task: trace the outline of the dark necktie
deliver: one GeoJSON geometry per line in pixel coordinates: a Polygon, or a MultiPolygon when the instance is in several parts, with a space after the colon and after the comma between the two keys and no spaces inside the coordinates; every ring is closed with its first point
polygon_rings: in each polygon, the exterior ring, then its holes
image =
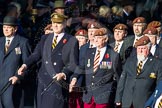
{"type": "Polygon", "coordinates": [[[100,50],[97,50],[97,53],[94,59],[94,63],[93,70],[94,72],[98,69],[100,56],[100,50]]]}
{"type": "Polygon", "coordinates": [[[57,43],[57,37],[59,36],[55,36],[52,44],[52,49],[54,49],[56,47],[57,43]]]}
{"type": "Polygon", "coordinates": [[[140,61],[137,66],[137,75],[139,75],[140,74],[142,69],[143,61],[140,61]]]}
{"type": "Polygon", "coordinates": [[[7,54],[10,44],[10,40],[7,40],[6,43],[5,47],[5,51],[7,54]]]}

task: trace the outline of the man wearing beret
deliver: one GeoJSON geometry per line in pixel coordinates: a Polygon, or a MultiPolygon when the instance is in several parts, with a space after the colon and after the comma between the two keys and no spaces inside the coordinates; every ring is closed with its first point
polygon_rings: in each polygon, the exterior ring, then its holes
{"type": "Polygon", "coordinates": [[[162,50],[162,49],[157,43],[158,32],[156,28],[151,27],[149,28],[148,28],[142,33],[146,36],[148,36],[151,42],[151,47],[150,51],[153,56],[158,59],[162,59],[162,52],[161,54],[162,50]]]}
{"type": "Polygon", "coordinates": [[[128,41],[125,41],[125,39],[127,35],[127,31],[128,29],[126,25],[124,24],[118,24],[114,27],[113,31],[114,29],[114,36],[115,42],[111,43],[110,45],[113,47],[115,52],[119,53],[123,64],[124,64],[125,60],[125,51],[129,46],[128,45],[130,44],[125,43],[128,41]]]}
{"type": "Polygon", "coordinates": [[[71,82],[70,87],[71,88],[73,88],[75,85],[80,74],[84,74],[85,76],[85,88],[83,88],[83,96],[84,108],[112,108],[113,106],[114,101],[113,101],[116,86],[115,88],[116,81],[118,81],[121,71],[121,67],[120,58],[118,53],[114,52],[113,48],[112,48],[108,45],[107,44],[108,38],[107,34],[107,30],[105,28],[101,28],[97,30],[96,30],[94,34],[94,43],[95,41],[96,48],[91,48],[87,49],[85,53],[85,57],[84,61],[81,62],[75,71],[75,76],[74,74],[71,82]]]}
{"type": "Polygon", "coordinates": [[[161,48],[162,46],[162,40],[160,36],[161,34],[162,27],[161,22],[157,21],[153,21],[149,23],[147,27],[148,28],[152,27],[157,29],[158,33],[157,39],[157,43],[161,48]]]}
{"type": "Polygon", "coordinates": [[[134,35],[130,36],[127,38],[126,39],[128,46],[129,46],[127,50],[126,49],[126,54],[125,55],[127,59],[129,57],[134,46],[136,41],[140,39],[143,35],[143,31],[145,30],[147,25],[146,22],[145,18],[141,17],[138,17],[134,19],[133,22],[133,29],[134,35]]]}
{"type": "Polygon", "coordinates": [[[78,63],[78,57],[79,47],[77,39],[74,37],[65,33],[64,29],[66,24],[66,19],[67,17],[61,14],[55,13],[54,12],[51,16],[52,26],[54,33],[49,34],[44,36],[42,36],[41,40],[36,47],[35,51],[29,57],[25,63],[19,68],[18,73],[21,76],[28,67],[29,69],[31,65],[38,62],[40,59],[41,63],[41,66],[38,73],[38,79],[37,98],[37,108],[56,108],[54,107],[61,108],[68,108],[68,101],[69,103],[68,96],[68,82],[71,75],[75,68],[78,63]],[[53,83],[50,82],[54,81],[53,82],[53,83]],[[48,88],[48,89],[45,88],[49,87],[48,88]]]}
{"type": "Polygon", "coordinates": [[[75,38],[76,37],[79,43],[79,48],[85,44],[87,43],[88,39],[88,32],[86,30],[82,29],[78,30],[75,34],[75,38]]]}
{"type": "Polygon", "coordinates": [[[18,28],[18,24],[17,19],[18,18],[8,16],[4,17],[3,23],[1,23],[3,26],[3,31],[4,37],[1,37],[0,40],[0,81],[0,100],[1,98],[0,104],[0,108],[23,108],[24,102],[23,104],[24,99],[23,94],[23,87],[22,83],[16,83],[20,78],[17,74],[17,69],[24,63],[31,52],[30,46],[28,40],[16,33],[18,28]],[[2,93],[2,88],[6,87],[6,85],[9,80],[11,81],[14,86],[10,86],[3,92],[2,93]]]}
{"type": "Polygon", "coordinates": [[[157,82],[162,79],[162,68],[161,61],[153,57],[150,53],[151,44],[149,38],[146,36],[144,36],[138,40],[135,44],[136,49],[137,53],[135,56],[130,56],[127,60],[125,64],[117,87],[116,96],[115,102],[117,106],[121,106],[123,108],[143,108],[146,102],[152,93],[153,93],[157,82]]]}

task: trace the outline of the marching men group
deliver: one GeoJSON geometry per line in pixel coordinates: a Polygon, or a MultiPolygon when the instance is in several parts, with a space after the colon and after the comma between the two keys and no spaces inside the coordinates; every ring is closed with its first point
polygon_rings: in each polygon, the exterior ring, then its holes
{"type": "Polygon", "coordinates": [[[36,107],[39,108],[78,108],[77,105],[69,105],[70,94],[74,92],[74,95],[80,94],[80,101],[84,101],[79,106],[85,108],[114,108],[115,106],[125,108],[162,108],[162,60],[161,62],[162,56],[161,39],[159,35],[161,27],[161,22],[151,22],[148,27],[145,20],[143,17],[137,17],[133,22],[133,26],[134,36],[128,36],[128,27],[124,24],[118,24],[113,28],[115,41],[113,43],[109,43],[109,32],[105,26],[96,21],[92,21],[87,24],[87,30],[83,29],[80,30],[73,36],[69,34],[65,31],[67,18],[64,14],[54,13],[51,16],[51,20],[52,24],[50,28],[52,28],[53,32],[43,35],[36,47],[33,53],[31,53],[30,44],[29,46],[28,40],[16,34],[18,24],[16,18],[7,16],[4,19],[2,24],[4,37],[0,37],[0,89],[2,90],[5,85],[10,80],[12,84],[0,95],[0,108],[23,108],[25,98],[23,95],[23,79],[29,71],[31,66],[37,62],[41,62],[37,76],[38,79],[37,84],[36,107]]]}

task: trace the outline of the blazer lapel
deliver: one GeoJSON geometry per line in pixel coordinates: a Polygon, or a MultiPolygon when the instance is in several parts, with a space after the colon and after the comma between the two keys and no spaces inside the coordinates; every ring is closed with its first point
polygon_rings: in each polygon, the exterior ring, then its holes
{"type": "Polygon", "coordinates": [[[67,43],[68,39],[69,39],[67,35],[65,34],[56,46],[55,49],[52,50],[52,54],[56,52],[57,50],[61,49],[61,47],[65,45],[67,43]]]}
{"type": "Polygon", "coordinates": [[[148,58],[148,59],[144,65],[142,70],[141,73],[143,73],[147,67],[153,60],[153,56],[151,54],[148,58]]]}
{"type": "Polygon", "coordinates": [[[51,77],[53,77],[53,73],[56,73],[54,69],[53,67],[52,69],[53,65],[51,60],[52,56],[51,57],[52,50],[52,46],[53,34],[50,34],[45,41],[43,51],[43,60],[46,60],[42,62],[46,63],[44,64],[49,64],[45,66],[47,67],[47,69],[46,67],[47,71],[51,77]]]}

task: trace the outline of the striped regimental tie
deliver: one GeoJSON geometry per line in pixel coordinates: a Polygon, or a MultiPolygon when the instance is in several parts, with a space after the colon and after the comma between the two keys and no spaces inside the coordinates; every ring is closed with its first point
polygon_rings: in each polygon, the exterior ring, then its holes
{"type": "Polygon", "coordinates": [[[97,69],[98,69],[100,56],[100,50],[97,50],[97,53],[94,59],[94,63],[93,70],[95,73],[97,69]]]}
{"type": "Polygon", "coordinates": [[[53,40],[52,47],[53,50],[56,46],[57,44],[57,37],[59,36],[55,36],[53,40]]]}
{"type": "Polygon", "coordinates": [[[143,61],[140,61],[137,66],[137,75],[139,75],[142,69],[143,61]]]}
{"type": "Polygon", "coordinates": [[[158,108],[162,108],[162,99],[161,97],[159,104],[158,103],[158,108]]]}
{"type": "Polygon", "coordinates": [[[114,49],[115,52],[118,52],[118,48],[120,44],[121,43],[116,43],[114,49]]]}
{"type": "Polygon", "coordinates": [[[7,40],[6,42],[5,49],[5,53],[7,53],[10,45],[10,40],[7,40]]]}

